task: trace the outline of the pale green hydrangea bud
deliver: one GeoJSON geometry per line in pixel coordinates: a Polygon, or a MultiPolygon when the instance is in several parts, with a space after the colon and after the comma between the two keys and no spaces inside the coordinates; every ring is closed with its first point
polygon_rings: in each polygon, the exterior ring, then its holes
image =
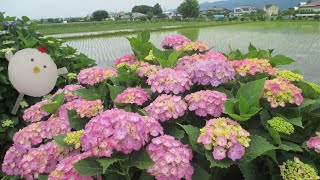
{"type": "Polygon", "coordinates": [[[85,130],[81,130],[73,132],[67,134],[67,136],[62,140],[65,142],[69,144],[69,145],[73,145],[77,150],[81,145],[80,140],[80,138],[82,135],[84,131],[85,130]]]}
{"type": "Polygon", "coordinates": [[[25,108],[29,106],[27,102],[26,101],[22,101],[20,104],[21,109],[22,108],[25,108]]]}
{"type": "Polygon", "coordinates": [[[272,128],[281,133],[287,134],[289,135],[293,133],[294,133],[294,127],[291,123],[284,119],[280,117],[276,117],[272,118],[273,119],[267,121],[267,122],[272,128]]]}
{"type": "Polygon", "coordinates": [[[318,93],[320,93],[320,86],[317,84],[313,83],[309,82],[311,83],[307,83],[318,93]]]}
{"type": "Polygon", "coordinates": [[[281,175],[284,180],[317,180],[320,178],[314,168],[313,168],[309,165],[302,162],[297,158],[295,156],[294,160],[288,160],[281,165],[280,164],[280,169],[281,175]]]}
{"type": "Polygon", "coordinates": [[[68,79],[73,80],[71,79],[76,79],[77,78],[77,74],[73,73],[68,73],[67,75],[68,79]]]}
{"type": "Polygon", "coordinates": [[[278,73],[278,77],[280,77],[292,82],[292,81],[296,81],[298,82],[303,80],[304,79],[302,75],[298,74],[292,72],[287,70],[282,70],[284,71],[279,71],[278,73]]]}
{"type": "Polygon", "coordinates": [[[13,127],[14,123],[12,120],[8,119],[2,122],[2,127],[13,127]]]}

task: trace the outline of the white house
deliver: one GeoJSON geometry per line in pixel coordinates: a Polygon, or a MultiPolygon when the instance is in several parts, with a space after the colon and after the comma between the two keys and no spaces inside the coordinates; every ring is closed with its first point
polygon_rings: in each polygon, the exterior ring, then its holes
{"type": "Polygon", "coordinates": [[[255,7],[249,5],[245,5],[243,6],[235,7],[234,10],[233,15],[236,16],[240,16],[244,14],[249,14],[253,12],[257,12],[255,7]]]}
{"type": "Polygon", "coordinates": [[[304,4],[299,6],[299,11],[302,13],[309,13],[316,12],[320,12],[320,1],[316,1],[318,2],[312,2],[304,4]]]}
{"type": "Polygon", "coordinates": [[[274,4],[269,4],[264,6],[264,11],[268,17],[269,16],[278,15],[279,13],[279,9],[278,5],[274,4]]]}

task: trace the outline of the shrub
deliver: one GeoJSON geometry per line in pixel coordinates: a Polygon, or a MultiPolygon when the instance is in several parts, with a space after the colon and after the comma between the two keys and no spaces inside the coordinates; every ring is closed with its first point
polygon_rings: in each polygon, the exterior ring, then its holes
{"type": "Polygon", "coordinates": [[[281,55],[272,56],[271,52],[259,49],[250,44],[249,52],[245,54],[238,50],[225,54],[208,50],[203,52],[193,51],[174,50],[172,41],[186,45],[191,42],[180,36],[165,38],[165,50],[156,48],[150,41],[150,32],[144,31],[135,38],[128,38],[135,54],[121,57],[115,63],[115,69],[101,68],[91,68],[82,70],[78,76],[79,84],[84,87],[68,93],[60,89],[52,98],[47,99],[46,105],[32,107],[27,113],[45,110],[47,115],[52,114],[48,120],[44,115],[42,121],[34,123],[20,130],[15,136],[14,144],[7,153],[2,168],[7,174],[28,178],[71,179],[92,179],[98,175],[103,179],[146,179],[154,177],[158,179],[226,179],[225,174],[232,174],[234,179],[257,179],[263,175],[267,179],[274,177],[289,179],[296,177],[300,179],[318,179],[317,172],[320,168],[319,147],[320,108],[319,85],[306,83],[301,78],[297,81],[290,81],[281,77],[289,77],[290,73],[278,78],[277,67],[295,62],[291,58],[281,55]],[[56,128],[47,128],[56,125],[58,122],[66,125],[56,128]],[[62,150],[57,152],[57,146],[62,150]]]}
{"type": "Polygon", "coordinates": [[[47,52],[56,63],[58,68],[65,67],[69,70],[69,74],[60,76],[56,85],[56,89],[64,86],[70,83],[76,82],[76,74],[82,69],[95,65],[95,62],[83,54],[78,54],[74,48],[67,46],[63,46],[63,41],[52,37],[45,37],[42,33],[38,31],[36,23],[31,21],[28,17],[23,16],[20,20],[13,17],[5,17],[3,13],[0,13],[0,147],[1,145],[0,154],[0,160],[1,162],[5,152],[11,145],[13,136],[16,131],[27,124],[22,119],[23,112],[25,108],[32,105],[40,100],[40,98],[34,98],[25,96],[20,106],[17,117],[11,115],[10,113],[18,96],[18,92],[13,88],[8,78],[8,62],[5,57],[5,52],[10,50],[14,53],[25,48],[37,48],[40,46],[44,46],[47,48],[47,52]]]}

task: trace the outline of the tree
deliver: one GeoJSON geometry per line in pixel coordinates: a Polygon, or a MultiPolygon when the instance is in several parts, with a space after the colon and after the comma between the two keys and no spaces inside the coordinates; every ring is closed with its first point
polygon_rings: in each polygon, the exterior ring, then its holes
{"type": "Polygon", "coordinates": [[[97,10],[99,11],[95,11],[92,15],[92,19],[95,21],[102,21],[104,19],[108,18],[108,12],[104,10],[97,10]]]}
{"type": "Polygon", "coordinates": [[[160,4],[159,3],[155,4],[155,5],[152,10],[153,15],[160,16],[163,14],[163,11],[160,4]]]}
{"type": "Polygon", "coordinates": [[[154,15],[153,14],[151,11],[147,13],[147,19],[150,20],[152,19],[154,15]]]}
{"type": "Polygon", "coordinates": [[[184,0],[184,1],[178,8],[178,13],[182,14],[183,18],[196,18],[198,17],[200,13],[200,9],[199,5],[198,0],[184,0]]]}
{"type": "Polygon", "coordinates": [[[153,7],[145,5],[138,5],[140,6],[135,6],[133,7],[131,12],[133,13],[137,13],[148,14],[148,12],[152,12],[153,8],[153,7]]]}

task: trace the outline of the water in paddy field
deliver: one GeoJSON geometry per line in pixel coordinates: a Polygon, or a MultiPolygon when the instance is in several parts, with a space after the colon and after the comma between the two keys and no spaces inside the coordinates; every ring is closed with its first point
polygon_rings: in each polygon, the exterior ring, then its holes
{"type": "MultiPolygon", "coordinates": [[[[193,28],[159,32],[152,32],[151,40],[159,49],[162,39],[167,35],[180,33],[187,36],[193,40],[195,40],[207,43],[214,51],[229,52],[229,45],[233,49],[239,49],[242,51],[247,51],[247,48],[250,42],[260,49],[275,49],[273,54],[282,54],[290,57],[296,60],[297,62],[289,66],[285,67],[285,69],[299,69],[306,79],[307,80],[319,83],[320,81],[320,22],[263,22],[259,23],[256,23],[210,27],[193,28]]],[[[110,67],[115,59],[127,53],[132,53],[129,42],[127,41],[126,37],[135,35],[105,37],[77,40],[67,42],[67,44],[78,49],[81,52],[96,60],[98,65],[106,67],[110,67]]]]}

